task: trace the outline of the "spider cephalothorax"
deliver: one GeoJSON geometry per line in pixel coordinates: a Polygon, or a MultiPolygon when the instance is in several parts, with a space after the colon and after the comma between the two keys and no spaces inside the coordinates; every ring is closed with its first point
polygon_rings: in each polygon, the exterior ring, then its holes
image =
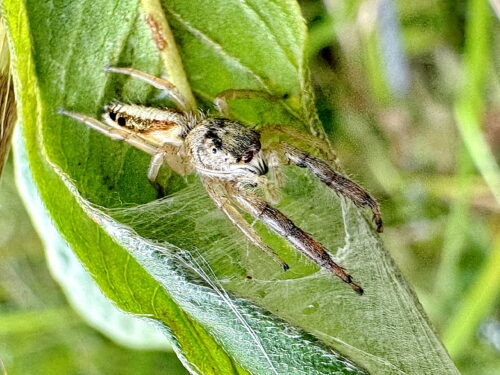
{"type": "MultiPolygon", "coordinates": [[[[153,183],[162,165],[166,163],[177,173],[186,174],[194,171],[200,176],[207,192],[219,209],[223,211],[234,225],[255,245],[267,253],[286,270],[288,266],[261,239],[253,227],[241,213],[247,212],[259,220],[301,252],[316,262],[319,266],[329,270],[353,288],[357,293],[362,294],[364,290],[352,281],[352,277],[341,267],[332,260],[325,247],[296,225],[286,216],[252,191],[248,186],[266,188],[268,184],[265,176],[270,168],[279,168],[279,164],[288,164],[307,169],[316,177],[336,193],[350,200],[357,206],[370,208],[378,231],[383,232],[383,226],[379,208],[375,200],[357,184],[336,172],[329,163],[288,143],[278,142],[262,147],[260,133],[250,129],[238,122],[223,118],[210,117],[198,112],[194,113],[184,108],[184,101],[170,82],[130,68],[111,68],[110,71],[131,75],[166,90],[178,105],[178,109],[148,107],[130,104],[112,103],[104,108],[103,122],[81,114],[61,110],[60,112],[82,122],[114,139],[121,139],[153,156],[148,172],[148,177],[153,183]]],[[[237,97],[239,90],[226,90],[215,99],[217,109],[225,107],[224,99],[237,97]]],[[[250,97],[252,90],[241,90],[243,97],[250,97]]],[[[304,134],[299,141],[304,142],[304,134]]],[[[257,93],[261,98],[263,93],[257,93]]]]}
{"type": "Polygon", "coordinates": [[[217,177],[228,180],[243,179],[253,180],[257,176],[266,174],[269,169],[261,151],[260,134],[237,122],[221,118],[206,118],[198,123],[186,136],[186,143],[196,169],[203,175],[217,177]]]}

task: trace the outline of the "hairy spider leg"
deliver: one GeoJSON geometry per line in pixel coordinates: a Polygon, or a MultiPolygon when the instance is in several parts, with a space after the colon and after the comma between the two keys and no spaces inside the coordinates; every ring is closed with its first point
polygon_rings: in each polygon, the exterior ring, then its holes
{"type": "Polygon", "coordinates": [[[169,81],[135,69],[127,67],[108,67],[105,71],[127,75],[138,79],[150,84],[155,87],[168,93],[170,97],[175,103],[178,109],[184,111],[190,111],[187,107],[187,103],[182,95],[175,86],[169,81]]]}
{"type": "Polygon", "coordinates": [[[221,92],[214,98],[213,102],[215,107],[219,114],[225,117],[229,117],[228,100],[241,99],[249,99],[260,98],[272,101],[279,100],[284,98],[284,96],[274,95],[268,93],[263,91],[258,90],[246,89],[229,89],[221,92]]]}
{"type": "Polygon", "coordinates": [[[153,142],[126,128],[117,128],[97,120],[89,116],[82,114],[61,109],[57,113],[62,114],[84,123],[93,129],[96,130],[112,139],[118,140],[122,140],[139,149],[151,155],[158,153],[162,145],[156,142],[153,142]]]}
{"type": "Polygon", "coordinates": [[[329,270],[343,281],[351,286],[354,291],[362,296],[363,292],[362,287],[352,281],[352,277],[340,266],[333,261],[329,255],[325,247],[296,225],[286,216],[281,212],[254,194],[240,190],[233,191],[235,200],[242,209],[261,221],[274,232],[286,240],[299,251],[310,258],[321,267],[329,270]]]}
{"type": "Polygon", "coordinates": [[[229,193],[225,187],[220,184],[218,180],[214,179],[203,178],[204,185],[207,192],[218,208],[226,215],[233,225],[237,227],[247,238],[252,243],[263,251],[281,266],[282,270],[285,271],[289,269],[288,264],[281,259],[271,248],[264,244],[260,237],[254,229],[241,214],[231,202],[229,198],[224,195],[229,193]]]}
{"type": "Polygon", "coordinates": [[[328,163],[301,150],[288,144],[282,142],[275,145],[275,149],[282,153],[288,163],[302,168],[306,168],[316,177],[322,182],[338,194],[350,200],[358,207],[369,207],[372,212],[372,218],[376,225],[376,228],[379,233],[383,232],[383,223],[378,203],[365,191],[358,185],[349,179],[337,173],[328,163]]]}

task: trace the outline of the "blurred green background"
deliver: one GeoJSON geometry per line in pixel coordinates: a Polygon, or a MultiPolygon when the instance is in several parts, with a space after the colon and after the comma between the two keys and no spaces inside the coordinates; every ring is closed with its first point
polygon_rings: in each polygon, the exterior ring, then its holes
{"type": "MultiPolygon", "coordinates": [[[[463,375],[485,375],[500,373],[500,175],[495,164],[500,161],[500,25],[495,10],[500,10],[499,1],[420,0],[415,2],[384,0],[347,1],[333,0],[302,0],[301,5],[310,30],[309,58],[320,115],[345,170],[380,200],[387,229],[382,237],[397,264],[416,291],[426,311],[463,375]]],[[[9,162],[0,181],[0,356],[9,374],[146,374],[150,373],[187,374],[172,352],[141,351],[122,348],[88,326],[68,305],[59,287],[52,279],[46,267],[43,250],[15,189],[12,166],[9,162]]]]}

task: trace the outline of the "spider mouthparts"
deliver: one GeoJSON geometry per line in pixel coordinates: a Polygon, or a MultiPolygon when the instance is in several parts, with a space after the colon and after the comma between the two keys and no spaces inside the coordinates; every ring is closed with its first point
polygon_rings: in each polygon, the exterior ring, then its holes
{"type": "Polygon", "coordinates": [[[263,160],[261,159],[259,163],[259,169],[260,175],[266,175],[268,173],[269,169],[267,163],[263,160]]]}

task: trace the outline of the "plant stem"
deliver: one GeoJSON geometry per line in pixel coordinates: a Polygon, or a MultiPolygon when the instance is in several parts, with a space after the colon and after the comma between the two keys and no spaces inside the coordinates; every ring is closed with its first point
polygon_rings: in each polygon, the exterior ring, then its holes
{"type": "Polygon", "coordinates": [[[460,94],[456,101],[454,110],[458,128],[473,161],[489,187],[498,203],[500,203],[500,170],[481,130],[481,123],[485,105],[483,95],[487,75],[489,71],[490,49],[490,26],[492,16],[488,2],[481,0],[470,0],[468,9],[469,19],[467,23],[464,62],[464,84],[460,94]]]}
{"type": "Polygon", "coordinates": [[[498,285],[500,285],[500,235],[497,235],[494,241],[492,252],[484,267],[472,286],[467,293],[460,308],[457,312],[451,319],[449,324],[443,335],[443,340],[452,358],[456,358],[460,356],[467,347],[475,333],[480,322],[491,312],[498,297],[500,295],[498,285]]]}
{"type": "Polygon", "coordinates": [[[444,306],[450,295],[454,293],[453,287],[456,286],[455,274],[457,274],[456,269],[460,254],[466,239],[469,222],[469,209],[473,183],[472,173],[474,166],[466,148],[462,145],[458,155],[457,170],[455,177],[455,184],[459,190],[457,199],[455,199],[448,215],[448,223],[446,229],[441,257],[441,261],[439,265],[436,280],[436,299],[440,301],[440,305],[444,306]]]}
{"type": "Polygon", "coordinates": [[[196,108],[196,103],[179,54],[174,37],[168,23],[163,9],[159,0],[141,0],[141,5],[145,16],[145,20],[148,24],[151,30],[153,38],[156,44],[168,75],[170,81],[174,84],[185,100],[187,108],[193,110],[196,108]]]}

